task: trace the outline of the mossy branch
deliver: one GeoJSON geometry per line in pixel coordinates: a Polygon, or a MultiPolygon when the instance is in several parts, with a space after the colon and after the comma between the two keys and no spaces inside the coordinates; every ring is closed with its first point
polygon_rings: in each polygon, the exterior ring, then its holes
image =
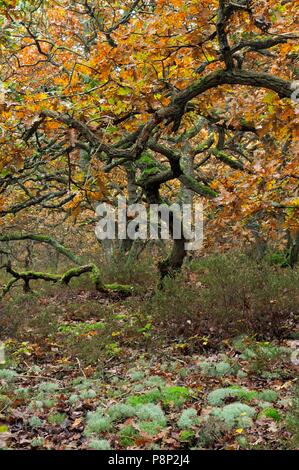
{"type": "Polygon", "coordinates": [[[215,157],[232,168],[238,170],[244,170],[244,167],[242,163],[238,160],[228,155],[224,152],[216,149],[212,149],[211,152],[215,157]]]}
{"type": "Polygon", "coordinates": [[[13,276],[3,288],[0,297],[1,299],[9,292],[11,288],[18,280],[22,280],[24,284],[23,288],[25,293],[31,292],[30,281],[35,280],[42,280],[48,282],[59,283],[62,285],[68,285],[73,277],[79,277],[83,274],[88,273],[97,290],[101,292],[118,292],[122,294],[128,295],[132,292],[133,288],[130,286],[114,284],[103,284],[99,268],[93,263],[88,265],[72,268],[62,274],[58,274],[30,271],[19,272],[12,268],[11,263],[9,263],[1,267],[1,269],[5,268],[7,272],[13,276]]]}

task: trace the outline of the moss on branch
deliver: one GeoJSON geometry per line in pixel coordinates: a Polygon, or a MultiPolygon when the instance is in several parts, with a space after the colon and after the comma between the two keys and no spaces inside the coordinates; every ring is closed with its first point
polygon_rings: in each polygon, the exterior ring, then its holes
{"type": "Polygon", "coordinates": [[[225,152],[217,150],[218,149],[213,149],[212,152],[215,156],[218,159],[232,168],[238,170],[244,170],[244,167],[242,163],[238,160],[226,154],[225,152]]]}
{"type": "Polygon", "coordinates": [[[11,274],[12,278],[8,282],[3,288],[0,298],[3,298],[10,290],[15,283],[19,280],[23,281],[24,292],[31,292],[30,281],[35,280],[42,280],[47,282],[58,283],[62,285],[68,285],[73,277],[79,277],[85,273],[89,273],[90,278],[98,291],[106,293],[113,292],[118,292],[124,295],[130,295],[134,288],[131,286],[115,284],[105,284],[102,282],[100,270],[95,264],[91,264],[72,268],[62,274],[56,274],[43,272],[27,271],[19,272],[12,268],[11,263],[9,263],[1,267],[6,269],[7,273],[11,274]]]}

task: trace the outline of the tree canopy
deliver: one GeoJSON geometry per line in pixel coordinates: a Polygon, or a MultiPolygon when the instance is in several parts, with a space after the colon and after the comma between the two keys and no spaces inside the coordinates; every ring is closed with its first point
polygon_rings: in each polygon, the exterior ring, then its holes
{"type": "Polygon", "coordinates": [[[4,230],[15,216],[22,217],[36,211],[61,213],[64,220],[85,216],[99,200],[113,203],[116,194],[126,190],[127,181],[134,182],[135,197],[144,197],[150,202],[169,200],[183,187],[204,200],[209,218],[208,231],[212,234],[230,227],[234,234],[250,237],[247,224],[258,219],[259,228],[271,237],[279,237],[283,230],[298,231],[298,116],[295,103],[291,98],[298,75],[298,33],[295,28],[298,17],[298,1],[190,0],[107,1],[101,0],[60,1],[34,0],[0,1],[1,37],[0,88],[0,224],[4,230]]]}

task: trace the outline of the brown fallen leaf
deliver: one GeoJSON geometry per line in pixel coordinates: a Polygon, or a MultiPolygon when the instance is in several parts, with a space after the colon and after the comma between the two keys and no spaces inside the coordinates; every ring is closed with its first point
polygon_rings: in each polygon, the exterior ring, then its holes
{"type": "Polygon", "coordinates": [[[71,429],[75,429],[81,427],[82,425],[82,418],[76,418],[74,422],[72,423],[71,428],[71,429]]]}

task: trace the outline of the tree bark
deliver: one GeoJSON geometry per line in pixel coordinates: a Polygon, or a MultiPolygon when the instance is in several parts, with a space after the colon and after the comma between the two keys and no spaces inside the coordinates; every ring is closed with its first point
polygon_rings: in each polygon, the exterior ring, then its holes
{"type": "Polygon", "coordinates": [[[299,231],[298,229],[294,236],[291,236],[290,239],[291,242],[289,259],[289,263],[292,268],[297,264],[299,257],[299,231]]]}

